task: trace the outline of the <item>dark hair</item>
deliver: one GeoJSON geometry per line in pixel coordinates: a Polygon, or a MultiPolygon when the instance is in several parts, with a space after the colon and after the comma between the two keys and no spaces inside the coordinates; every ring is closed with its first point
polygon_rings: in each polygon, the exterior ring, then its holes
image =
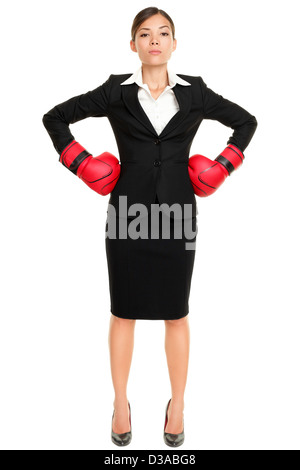
{"type": "Polygon", "coordinates": [[[135,41],[135,36],[138,29],[143,22],[147,19],[151,17],[156,14],[160,14],[166,18],[169,22],[171,27],[173,38],[174,40],[175,38],[175,27],[173,22],[170,16],[163,10],[159,9],[155,7],[149,7],[142,10],[135,16],[131,29],[131,36],[133,41],[135,41]]]}

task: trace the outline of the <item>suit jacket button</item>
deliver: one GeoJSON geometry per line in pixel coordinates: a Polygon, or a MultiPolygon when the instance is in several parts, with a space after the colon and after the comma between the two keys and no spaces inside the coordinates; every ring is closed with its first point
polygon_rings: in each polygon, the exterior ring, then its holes
{"type": "Polygon", "coordinates": [[[158,160],[154,160],[154,166],[160,166],[161,165],[161,161],[158,160]]]}
{"type": "Polygon", "coordinates": [[[154,142],[156,145],[160,143],[162,141],[159,139],[155,140],[154,142]]]}

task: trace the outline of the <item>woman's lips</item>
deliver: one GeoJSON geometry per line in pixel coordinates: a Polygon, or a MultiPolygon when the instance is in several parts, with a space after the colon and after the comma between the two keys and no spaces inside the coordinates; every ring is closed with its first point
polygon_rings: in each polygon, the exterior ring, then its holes
{"type": "Polygon", "coordinates": [[[148,53],[155,55],[157,55],[161,53],[160,51],[151,51],[148,53]]]}

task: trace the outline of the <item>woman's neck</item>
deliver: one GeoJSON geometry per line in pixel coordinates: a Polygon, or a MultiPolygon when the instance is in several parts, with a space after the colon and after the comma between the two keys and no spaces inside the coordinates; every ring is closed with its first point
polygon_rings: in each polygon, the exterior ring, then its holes
{"type": "Polygon", "coordinates": [[[142,63],[142,79],[143,83],[148,85],[149,90],[153,91],[157,91],[165,89],[167,85],[169,85],[168,79],[167,64],[165,64],[154,66],[148,66],[142,63]]]}

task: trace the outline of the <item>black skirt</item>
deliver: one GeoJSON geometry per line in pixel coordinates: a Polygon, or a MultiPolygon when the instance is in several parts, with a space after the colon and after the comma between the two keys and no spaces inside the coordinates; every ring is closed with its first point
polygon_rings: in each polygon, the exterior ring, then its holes
{"type": "MultiPolygon", "coordinates": [[[[110,231],[111,217],[108,212],[106,222],[105,235],[106,253],[109,278],[110,300],[110,309],[112,314],[118,317],[127,319],[164,320],[180,319],[189,313],[189,297],[195,256],[197,229],[197,216],[184,223],[183,219],[175,220],[164,213],[159,211],[159,222],[151,220],[151,212],[144,218],[148,219],[146,237],[143,231],[144,238],[135,238],[128,232],[125,238],[123,224],[123,239],[120,235],[121,231],[119,224],[120,219],[115,217],[115,230],[110,231]],[[155,230],[157,239],[153,235],[155,230]],[[169,225],[169,229],[163,228],[169,225]]],[[[125,228],[128,228],[133,219],[125,219],[125,228]]],[[[140,224],[136,231],[141,230],[140,224]]],[[[156,203],[159,202],[156,196],[156,203]]]]}

